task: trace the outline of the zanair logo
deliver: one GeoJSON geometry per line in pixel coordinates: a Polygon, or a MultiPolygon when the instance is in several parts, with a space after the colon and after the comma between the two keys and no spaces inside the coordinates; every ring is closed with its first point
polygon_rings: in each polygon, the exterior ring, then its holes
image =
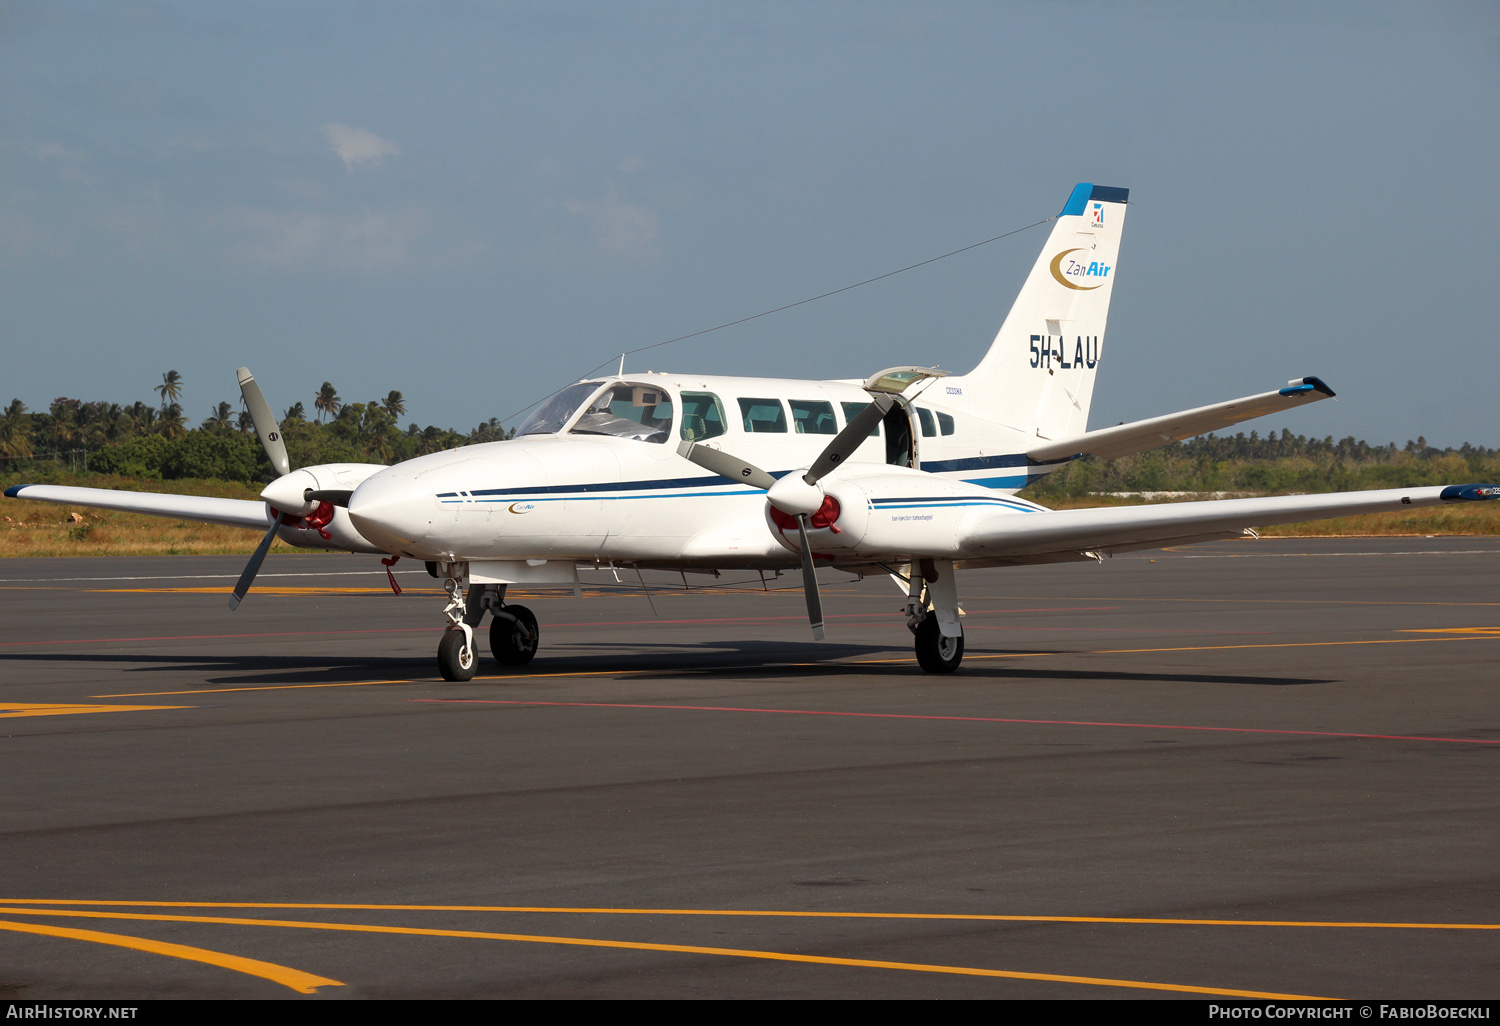
{"type": "Polygon", "coordinates": [[[1050,266],[1051,272],[1056,281],[1065,287],[1073,290],[1088,291],[1101,287],[1103,280],[1113,268],[1096,261],[1087,263],[1069,258],[1071,253],[1080,251],[1082,246],[1058,253],[1052,260],[1050,266]],[[1088,285],[1076,284],[1068,278],[1083,279],[1091,277],[1101,279],[1098,284],[1088,285]],[[1063,267],[1065,261],[1067,266],[1063,267]]]}
{"type": "Polygon", "coordinates": [[[1091,227],[1103,227],[1103,218],[1102,203],[1096,202],[1091,204],[1091,227]]]}
{"type": "Polygon", "coordinates": [[[528,513],[537,508],[534,503],[526,502],[514,502],[508,507],[509,511],[514,514],[523,514],[528,513]]]}

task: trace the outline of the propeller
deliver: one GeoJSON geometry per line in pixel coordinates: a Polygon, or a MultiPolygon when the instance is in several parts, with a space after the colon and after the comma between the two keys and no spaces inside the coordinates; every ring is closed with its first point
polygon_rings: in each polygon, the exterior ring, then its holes
{"type": "Polygon", "coordinates": [[[786,475],[779,479],[762,469],[721,450],[685,441],[678,446],[678,453],[688,460],[729,480],[767,491],[768,500],[775,509],[794,518],[798,527],[804,591],[810,624],[815,641],[825,637],[820,595],[815,573],[815,564],[808,537],[809,518],[823,509],[828,498],[816,483],[852,455],[898,401],[893,395],[881,393],[872,395],[872,402],[848,422],[845,427],[824,449],[806,472],[800,476],[786,475]]]}
{"type": "Polygon", "coordinates": [[[258,437],[278,477],[287,475],[290,471],[289,461],[286,448],[279,431],[279,424],[249,369],[242,367],[236,371],[244,401],[254,423],[258,437]]]}
{"type": "MultiPolygon", "coordinates": [[[[290,473],[289,457],[276,420],[250,370],[243,367],[236,371],[243,399],[255,425],[257,435],[279,480],[290,473]]],[[[278,509],[275,518],[242,572],[229,601],[229,610],[235,610],[251,587],[281,525],[292,518],[278,509]]]]}
{"type": "Polygon", "coordinates": [[[239,578],[229,601],[229,610],[234,611],[245,596],[254,580],[276,536],[277,531],[285,519],[285,515],[278,512],[277,516],[252,555],[239,578]]]}

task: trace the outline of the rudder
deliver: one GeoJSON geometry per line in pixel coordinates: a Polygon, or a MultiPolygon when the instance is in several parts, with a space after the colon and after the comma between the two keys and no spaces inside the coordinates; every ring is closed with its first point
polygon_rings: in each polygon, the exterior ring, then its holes
{"type": "Polygon", "coordinates": [[[987,354],[963,382],[971,412],[1016,428],[1029,436],[1053,440],[1085,431],[1094,382],[1103,347],[1107,317],[1129,190],[1083,183],[1076,186],[987,354]]]}

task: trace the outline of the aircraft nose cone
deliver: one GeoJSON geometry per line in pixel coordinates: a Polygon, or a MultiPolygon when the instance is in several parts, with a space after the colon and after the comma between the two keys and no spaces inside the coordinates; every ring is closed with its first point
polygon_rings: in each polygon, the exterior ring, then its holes
{"type": "Polygon", "coordinates": [[[351,496],[348,505],[350,519],[363,536],[378,546],[399,550],[409,549],[428,534],[431,528],[434,505],[433,493],[409,477],[380,473],[359,484],[351,496]]]}

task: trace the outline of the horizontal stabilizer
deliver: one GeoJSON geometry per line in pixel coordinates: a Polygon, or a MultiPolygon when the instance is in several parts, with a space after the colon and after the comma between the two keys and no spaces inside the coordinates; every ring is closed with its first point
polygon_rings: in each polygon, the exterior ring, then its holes
{"type": "Polygon", "coordinates": [[[271,522],[265,503],[260,501],[172,494],[138,492],[82,487],[22,484],[5,490],[5,497],[115,510],[261,530],[265,530],[271,522]]]}
{"type": "Polygon", "coordinates": [[[1500,487],[1489,485],[1459,485],[1155,504],[990,515],[963,533],[964,553],[981,553],[985,556],[1036,554],[1073,550],[1122,551],[1230,535],[1246,528],[1406,509],[1446,503],[1500,498],[1500,487]]]}
{"type": "Polygon", "coordinates": [[[1063,459],[1082,454],[1091,455],[1104,459],[1116,459],[1267,415],[1293,409],[1334,396],[1334,392],[1319,378],[1311,376],[1294,380],[1280,389],[1181,412],[1097,430],[1036,446],[1025,453],[1030,459],[1041,462],[1063,459]]]}

